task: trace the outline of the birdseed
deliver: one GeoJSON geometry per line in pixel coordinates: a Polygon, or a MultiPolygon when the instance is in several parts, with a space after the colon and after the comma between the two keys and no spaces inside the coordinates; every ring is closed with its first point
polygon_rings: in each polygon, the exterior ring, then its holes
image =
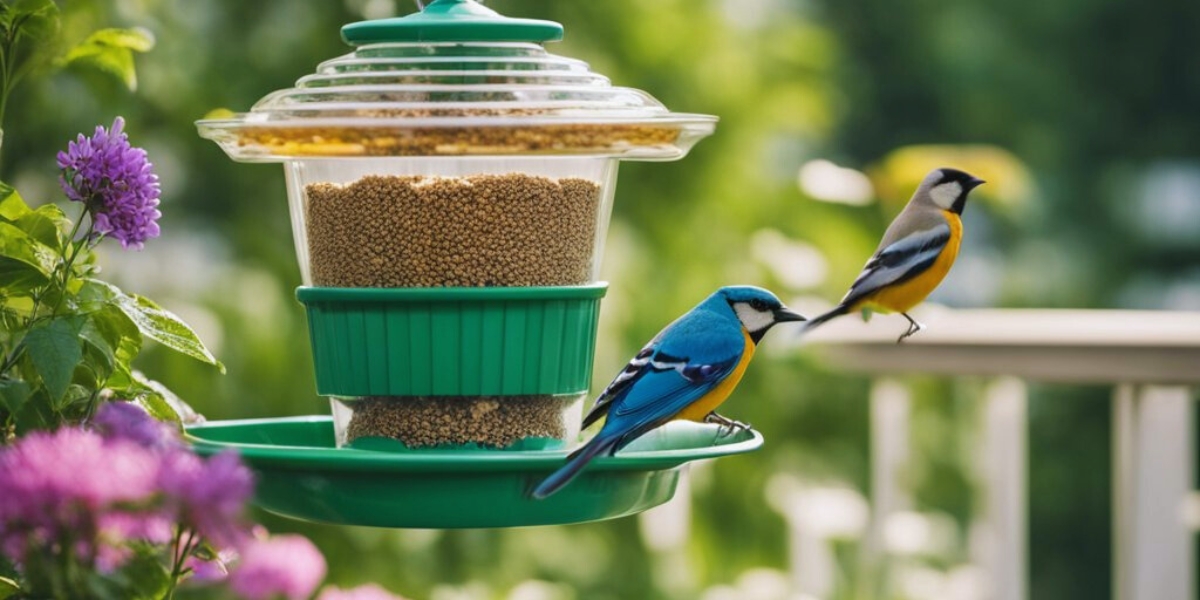
{"type": "Polygon", "coordinates": [[[338,400],[351,409],[352,415],[347,428],[346,442],[362,437],[385,437],[397,440],[410,448],[426,448],[439,446],[473,444],[490,448],[505,448],[527,438],[544,438],[565,439],[567,433],[566,410],[576,398],[550,395],[525,395],[521,396],[377,396],[338,400]]]}
{"type": "MultiPolygon", "coordinates": [[[[563,124],[559,125],[470,127],[374,127],[361,129],[322,127],[248,127],[238,132],[238,146],[259,148],[263,154],[291,156],[408,156],[522,154],[594,154],[600,152],[626,151],[630,148],[672,146],[682,133],[679,125],[599,125],[563,124]]],[[[472,110],[470,116],[490,115],[488,111],[472,110]]],[[[433,116],[446,116],[445,111],[426,111],[433,116]]],[[[401,114],[405,119],[413,115],[401,114]]]]}
{"type": "Polygon", "coordinates": [[[559,286],[584,284],[591,280],[601,186],[595,182],[579,178],[556,179],[517,173],[499,175],[485,174],[457,178],[416,176],[367,176],[348,184],[317,183],[306,185],[307,234],[312,284],[333,287],[406,287],[559,286]]]}

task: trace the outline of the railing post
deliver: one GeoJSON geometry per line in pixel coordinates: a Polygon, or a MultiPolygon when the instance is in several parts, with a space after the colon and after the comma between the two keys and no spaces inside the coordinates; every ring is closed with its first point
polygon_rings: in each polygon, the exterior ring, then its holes
{"type": "Polygon", "coordinates": [[[1195,594],[1193,535],[1184,518],[1185,503],[1193,488],[1193,456],[1192,407],[1189,389],[1184,387],[1120,385],[1116,391],[1114,401],[1113,471],[1114,481],[1113,515],[1114,523],[1114,597],[1118,600],[1190,600],[1195,594]]]}
{"type": "Polygon", "coordinates": [[[990,592],[986,597],[992,600],[1023,600],[1027,597],[1028,465],[1027,432],[1027,389],[1023,381],[1014,377],[1003,377],[992,382],[985,391],[982,428],[983,437],[979,463],[984,479],[983,502],[981,520],[972,527],[973,561],[988,573],[990,592]]]}
{"type": "Polygon", "coordinates": [[[863,546],[863,564],[867,570],[870,589],[866,598],[888,597],[888,576],[884,560],[886,552],[883,532],[889,517],[899,511],[912,509],[911,493],[904,485],[902,479],[909,463],[910,451],[909,435],[911,406],[911,392],[902,382],[891,378],[879,378],[873,382],[870,395],[870,415],[871,515],[863,546]]]}

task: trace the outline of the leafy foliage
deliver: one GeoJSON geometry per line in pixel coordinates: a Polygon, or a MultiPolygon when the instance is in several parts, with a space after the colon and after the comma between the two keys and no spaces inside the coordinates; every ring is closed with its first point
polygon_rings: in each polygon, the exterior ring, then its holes
{"type": "Polygon", "coordinates": [[[133,56],[133,52],[147,52],[153,48],[155,41],[151,32],[143,28],[123,29],[110,29],[96,31],[80,44],[71,49],[63,59],[64,64],[88,64],[117,77],[131,90],[137,90],[137,79],[133,56]]]}
{"type": "Polygon", "coordinates": [[[94,278],[95,262],[92,250],[97,238],[86,234],[76,238],[80,223],[73,223],[56,207],[50,204],[32,210],[12,187],[3,188],[8,193],[0,202],[0,263],[4,269],[0,311],[5,325],[0,335],[0,423],[8,435],[85,419],[95,411],[98,402],[110,397],[136,400],[157,417],[179,421],[179,400],[132,369],[132,363],[148,339],[164,347],[224,369],[190,328],[177,316],[144,297],[126,293],[111,284],[94,278]]]}

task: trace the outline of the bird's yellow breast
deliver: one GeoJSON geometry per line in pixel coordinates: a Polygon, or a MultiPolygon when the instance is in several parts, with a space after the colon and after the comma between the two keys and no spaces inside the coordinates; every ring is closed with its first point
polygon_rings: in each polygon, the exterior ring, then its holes
{"type": "Polygon", "coordinates": [[[962,223],[958,215],[949,211],[943,211],[943,215],[951,229],[950,237],[945,247],[931,266],[923,272],[898,284],[886,286],[861,300],[853,309],[868,308],[880,312],[906,312],[924,300],[942,281],[954,263],[959,252],[962,232],[962,223]]]}
{"type": "Polygon", "coordinates": [[[745,347],[741,359],[729,375],[709,392],[674,416],[675,421],[681,419],[702,422],[705,417],[725,401],[740,381],[754,353],[756,346],[747,331],[743,330],[745,347]]]}

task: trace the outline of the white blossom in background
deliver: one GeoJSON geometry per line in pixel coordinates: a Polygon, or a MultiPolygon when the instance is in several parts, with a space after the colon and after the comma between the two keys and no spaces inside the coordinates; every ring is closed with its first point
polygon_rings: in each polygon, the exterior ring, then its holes
{"type": "Polygon", "coordinates": [[[769,505],[786,518],[789,522],[822,539],[858,539],[866,529],[870,510],[866,499],[861,493],[847,485],[835,484],[816,485],[807,483],[792,475],[782,473],[772,476],[765,489],[769,505]]]}
{"type": "Polygon", "coordinates": [[[943,556],[952,552],[958,535],[957,527],[952,518],[947,515],[938,513],[922,513],[907,511],[902,511],[888,515],[884,524],[884,539],[887,550],[891,553],[901,555],[932,555],[943,556]]]}
{"type": "Polygon", "coordinates": [[[985,600],[988,596],[987,575],[981,568],[969,565],[956,566],[947,571],[943,571],[924,565],[904,565],[896,568],[895,577],[897,589],[903,597],[913,600],[985,600]]]}
{"type": "Polygon", "coordinates": [[[819,201],[857,206],[869,205],[876,195],[870,179],[863,173],[851,168],[841,167],[826,159],[816,159],[803,164],[798,172],[797,181],[800,190],[809,197],[819,201]]]}
{"type": "Polygon", "coordinates": [[[573,590],[565,584],[558,584],[540,580],[527,580],[515,586],[508,594],[506,600],[574,600],[576,596],[573,590]]]}
{"type": "Polygon", "coordinates": [[[833,540],[850,539],[855,541],[863,535],[869,520],[869,506],[863,495],[847,485],[839,484],[812,485],[792,475],[781,473],[773,476],[767,483],[766,492],[768,504],[786,519],[788,531],[790,579],[795,592],[828,599],[835,590],[839,577],[837,561],[832,545],[833,540]]]}
{"type": "Polygon", "coordinates": [[[816,287],[825,281],[828,274],[828,264],[823,253],[813,245],[790,238],[777,230],[768,228],[756,231],[750,238],[750,250],[754,259],[768,268],[772,275],[790,289],[804,289],[816,287]]]}

